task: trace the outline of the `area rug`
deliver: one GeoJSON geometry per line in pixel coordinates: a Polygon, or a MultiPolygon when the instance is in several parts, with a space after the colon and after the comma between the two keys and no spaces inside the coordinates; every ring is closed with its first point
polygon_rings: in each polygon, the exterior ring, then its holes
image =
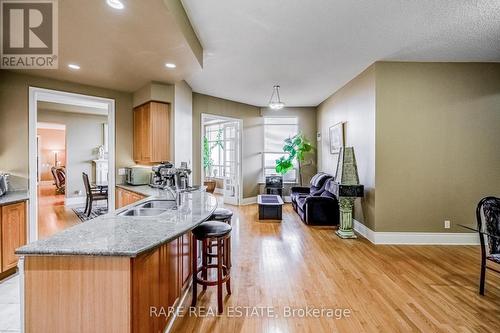
{"type": "Polygon", "coordinates": [[[91,214],[88,216],[84,213],[85,207],[81,207],[75,208],[72,209],[79,219],[83,222],[94,219],[95,218],[108,212],[108,210],[105,206],[103,207],[93,207],[91,214]]]}

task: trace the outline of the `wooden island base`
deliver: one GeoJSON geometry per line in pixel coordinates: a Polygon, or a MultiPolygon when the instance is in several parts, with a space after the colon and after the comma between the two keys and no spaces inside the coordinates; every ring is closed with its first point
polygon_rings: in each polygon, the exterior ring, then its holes
{"type": "Polygon", "coordinates": [[[30,333],[76,332],[139,333],[163,332],[171,317],[150,315],[151,307],[162,308],[168,313],[168,308],[178,306],[180,298],[189,285],[191,273],[191,237],[190,232],[151,251],[142,254],[135,258],[123,257],[88,256],[25,256],[24,263],[25,332],[30,333]]]}

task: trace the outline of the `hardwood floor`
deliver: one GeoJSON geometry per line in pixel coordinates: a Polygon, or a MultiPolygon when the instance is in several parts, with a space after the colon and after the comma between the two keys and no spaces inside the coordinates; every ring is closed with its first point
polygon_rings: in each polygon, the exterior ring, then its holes
{"type": "Polygon", "coordinates": [[[237,207],[225,206],[234,211],[232,239],[233,249],[233,263],[231,283],[233,294],[225,300],[226,311],[221,317],[216,316],[216,288],[210,288],[198,297],[198,310],[189,316],[190,294],[185,298],[183,311],[173,326],[172,332],[489,332],[498,331],[500,324],[500,275],[487,272],[486,296],[478,296],[479,266],[479,246],[405,246],[373,245],[367,239],[340,240],[329,227],[308,227],[301,222],[288,203],[284,209],[282,223],[257,222],[257,205],[237,207]],[[303,308],[307,306],[322,309],[347,309],[352,313],[339,319],[331,318],[284,318],[286,307],[303,308]],[[237,307],[272,307],[278,318],[263,316],[239,316],[237,307]]]}
{"type": "Polygon", "coordinates": [[[46,238],[60,231],[80,222],[75,213],[64,205],[64,194],[56,194],[54,185],[39,185],[38,190],[38,235],[39,239],[46,238]]]}

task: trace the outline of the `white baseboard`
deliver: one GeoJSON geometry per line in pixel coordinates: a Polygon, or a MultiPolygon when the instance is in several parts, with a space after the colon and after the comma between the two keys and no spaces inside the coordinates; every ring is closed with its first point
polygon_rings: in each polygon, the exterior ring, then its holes
{"type": "Polygon", "coordinates": [[[65,198],[65,206],[70,206],[81,205],[86,203],[86,197],[71,197],[69,198],[65,198]]]}
{"type": "Polygon", "coordinates": [[[354,230],[374,244],[387,244],[410,245],[479,245],[479,236],[475,233],[449,233],[427,232],[375,232],[358,221],[354,220],[354,230]]]}
{"type": "Polygon", "coordinates": [[[355,231],[362,236],[367,239],[371,242],[375,244],[375,232],[367,227],[365,225],[358,221],[354,219],[353,220],[353,226],[355,231]]]}
{"type": "Polygon", "coordinates": [[[283,201],[287,203],[291,203],[291,196],[284,196],[283,199],[283,201]]]}
{"type": "Polygon", "coordinates": [[[243,198],[240,203],[240,205],[248,205],[257,203],[257,196],[255,196],[253,197],[243,198]]]}

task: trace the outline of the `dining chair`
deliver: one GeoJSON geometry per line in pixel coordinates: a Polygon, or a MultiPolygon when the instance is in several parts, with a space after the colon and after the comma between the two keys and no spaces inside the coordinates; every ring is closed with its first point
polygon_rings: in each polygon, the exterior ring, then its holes
{"type": "Polygon", "coordinates": [[[63,194],[65,193],[65,179],[66,181],[65,173],[64,169],[60,168],[52,167],[51,170],[52,175],[54,179],[54,184],[56,187],[56,193],[63,194]]]}
{"type": "Polygon", "coordinates": [[[481,249],[481,261],[480,280],[479,295],[484,295],[486,269],[488,269],[500,273],[500,271],[487,265],[488,262],[492,262],[496,265],[500,264],[500,198],[490,196],[482,199],[478,204],[476,209],[477,229],[479,233],[481,249]],[[487,246],[486,243],[485,237],[487,240],[487,246]]]}
{"type": "Polygon", "coordinates": [[[103,191],[91,187],[88,176],[86,173],[82,172],[82,175],[85,188],[86,192],[86,205],[84,213],[89,217],[92,211],[92,206],[94,201],[105,200],[106,200],[106,204],[108,208],[108,192],[107,190],[103,191]]]}

